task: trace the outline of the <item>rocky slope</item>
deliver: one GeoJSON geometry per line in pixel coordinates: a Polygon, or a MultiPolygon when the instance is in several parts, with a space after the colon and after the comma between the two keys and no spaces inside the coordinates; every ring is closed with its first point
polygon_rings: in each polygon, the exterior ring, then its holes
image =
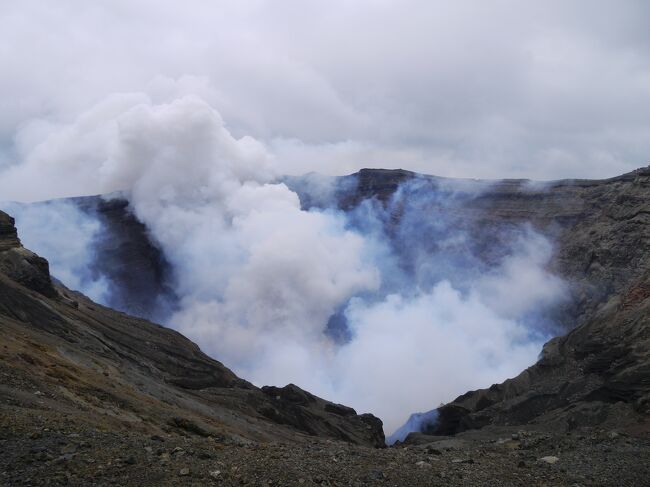
{"type": "Polygon", "coordinates": [[[3,413],[18,408],[63,412],[90,426],[120,428],[153,433],[176,430],[195,435],[270,440],[304,441],[309,435],[340,439],[369,446],[383,446],[384,439],[380,420],[370,415],[358,415],[352,409],[320,399],[295,386],[258,388],[237,377],[226,367],[202,353],[197,346],[173,330],[105,308],[51,280],[47,261],[22,247],[10,217],[0,211],[0,328],[3,336],[0,363],[3,380],[0,386],[0,395],[3,413]]]}

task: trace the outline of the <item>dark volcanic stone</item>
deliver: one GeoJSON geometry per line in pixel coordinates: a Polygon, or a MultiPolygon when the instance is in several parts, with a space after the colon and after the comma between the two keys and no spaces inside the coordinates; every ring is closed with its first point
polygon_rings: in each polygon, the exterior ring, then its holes
{"type": "Polygon", "coordinates": [[[1,211],[0,212],[0,251],[7,250],[19,246],[20,242],[17,236],[17,232],[15,226],[15,219],[1,211]]]}
{"type": "Polygon", "coordinates": [[[22,247],[18,238],[16,229],[14,225],[14,219],[0,210],[0,271],[7,275],[13,280],[28,288],[46,296],[54,298],[57,294],[52,284],[47,260],[22,247]]]}

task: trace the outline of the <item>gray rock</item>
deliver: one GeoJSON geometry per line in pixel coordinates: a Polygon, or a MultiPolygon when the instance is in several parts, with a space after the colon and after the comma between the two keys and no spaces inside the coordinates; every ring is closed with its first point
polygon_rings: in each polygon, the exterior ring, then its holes
{"type": "Polygon", "coordinates": [[[552,465],[558,462],[559,460],[560,459],[556,456],[544,456],[539,459],[540,462],[552,465]]]}

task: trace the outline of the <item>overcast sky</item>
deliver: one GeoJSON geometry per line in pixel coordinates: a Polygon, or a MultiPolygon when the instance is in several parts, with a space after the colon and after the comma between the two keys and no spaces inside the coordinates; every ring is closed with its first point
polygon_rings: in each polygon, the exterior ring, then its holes
{"type": "Polygon", "coordinates": [[[331,174],[350,173],[362,167],[400,167],[443,176],[544,179],[613,176],[650,163],[650,3],[643,1],[559,1],[321,0],[231,1],[113,0],[107,1],[59,0],[1,0],[0,11],[0,167],[21,164],[50,133],[75,120],[114,93],[146,93],[153,102],[196,93],[217,110],[235,137],[250,135],[263,143],[285,173],[321,172],[331,174]]]}

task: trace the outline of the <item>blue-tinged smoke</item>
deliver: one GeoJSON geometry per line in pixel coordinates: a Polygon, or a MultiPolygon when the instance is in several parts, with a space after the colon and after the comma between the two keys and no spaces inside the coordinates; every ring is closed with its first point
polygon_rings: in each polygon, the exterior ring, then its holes
{"type": "Polygon", "coordinates": [[[422,413],[413,413],[406,422],[405,424],[400,427],[392,434],[386,438],[386,442],[388,445],[392,445],[398,441],[403,442],[410,433],[423,431],[427,428],[435,425],[438,420],[439,412],[435,409],[430,411],[422,413]]]}

